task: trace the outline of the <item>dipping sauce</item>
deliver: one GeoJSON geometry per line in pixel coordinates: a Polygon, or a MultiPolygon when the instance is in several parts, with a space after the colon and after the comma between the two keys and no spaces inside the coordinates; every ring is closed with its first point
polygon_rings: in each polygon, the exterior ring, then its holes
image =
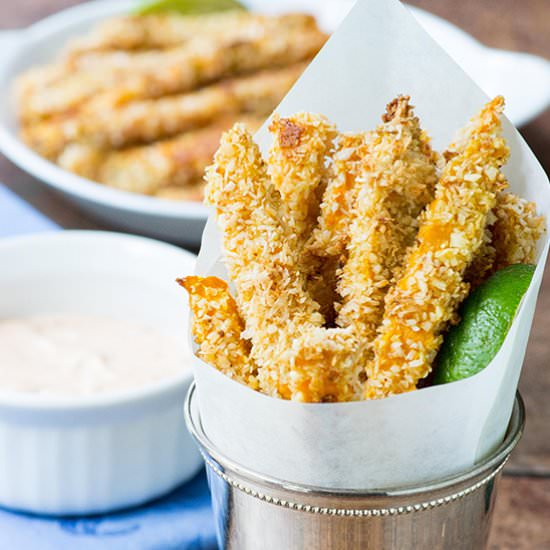
{"type": "Polygon", "coordinates": [[[190,367],[190,356],[184,336],[180,339],[140,323],[107,317],[66,314],[46,314],[22,318],[0,320],[0,391],[36,394],[63,397],[87,396],[136,388],[177,376],[190,367]]]}

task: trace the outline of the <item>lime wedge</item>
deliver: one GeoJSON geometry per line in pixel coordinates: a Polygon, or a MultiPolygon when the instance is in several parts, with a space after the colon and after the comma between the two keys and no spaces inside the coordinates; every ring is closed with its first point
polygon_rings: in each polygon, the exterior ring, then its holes
{"type": "Polygon", "coordinates": [[[197,15],[232,10],[244,10],[246,9],[238,0],[155,0],[148,1],[139,6],[134,12],[138,15],[146,15],[163,13],[168,12],[177,13],[183,15],[197,15]]]}
{"type": "Polygon", "coordinates": [[[460,323],[448,332],[436,360],[434,384],[444,384],[473,376],[485,368],[491,361],[499,350],[510,328],[522,299],[530,284],[536,267],[532,265],[517,264],[509,266],[497,272],[471,293],[462,305],[460,323]]]}

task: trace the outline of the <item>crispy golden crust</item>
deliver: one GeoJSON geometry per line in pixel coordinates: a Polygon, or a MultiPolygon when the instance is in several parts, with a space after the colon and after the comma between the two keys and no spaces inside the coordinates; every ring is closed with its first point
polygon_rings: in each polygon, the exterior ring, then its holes
{"type": "Polygon", "coordinates": [[[223,136],[213,165],[207,169],[206,201],[216,207],[218,223],[222,231],[226,266],[230,276],[236,287],[239,307],[246,321],[246,336],[252,340],[252,355],[260,368],[259,377],[262,390],[271,395],[287,398],[299,398],[304,375],[293,370],[289,353],[293,339],[310,328],[322,326],[324,322],[317,303],[305,292],[305,276],[297,269],[298,261],[296,251],[290,246],[279,220],[280,197],[269,181],[266,167],[257,146],[243,125],[238,124],[223,136]]]}
{"type": "Polygon", "coordinates": [[[308,290],[320,305],[322,313],[329,324],[333,324],[336,317],[335,307],[340,299],[337,290],[337,273],[347,257],[346,248],[349,238],[349,225],[359,183],[358,177],[359,167],[366,153],[367,134],[341,134],[336,138],[331,162],[327,169],[327,182],[324,188],[319,208],[318,220],[304,248],[303,256],[308,267],[308,290]]]}
{"type": "Polygon", "coordinates": [[[361,399],[362,387],[362,381],[358,373],[355,354],[356,346],[356,339],[350,329],[313,327],[302,333],[290,342],[291,347],[287,352],[294,381],[290,398],[297,401],[306,402],[347,402],[361,399]]]}
{"type": "Polygon", "coordinates": [[[96,175],[97,181],[118,189],[147,194],[154,194],[166,187],[184,187],[194,181],[202,179],[206,167],[212,162],[213,156],[218,147],[222,133],[229,128],[239,119],[253,132],[259,128],[263,121],[263,117],[233,116],[221,120],[206,128],[189,132],[175,138],[148,145],[108,153],[98,168],[96,175]]]}
{"type": "Polygon", "coordinates": [[[546,230],[546,223],[543,216],[538,216],[536,212],[536,204],[521,198],[511,193],[500,193],[497,197],[497,203],[488,220],[488,227],[486,227],[483,243],[465,274],[465,280],[475,287],[480,284],[496,271],[509,265],[522,263],[526,264],[535,263],[537,243],[542,235],[546,230]]]}
{"type": "Polygon", "coordinates": [[[305,68],[304,64],[298,64],[216,84],[189,94],[170,96],[156,100],[121,102],[116,98],[105,95],[89,103],[83,110],[80,116],[80,131],[82,138],[98,146],[116,148],[139,142],[148,142],[163,138],[211,124],[218,118],[238,113],[247,113],[268,114],[284,96],[305,68]]]}
{"type": "Polygon", "coordinates": [[[497,97],[485,106],[479,115],[471,121],[464,138],[452,149],[455,154],[447,164],[436,187],[436,196],[423,217],[416,244],[408,254],[403,272],[396,284],[386,297],[383,321],[374,344],[374,360],[367,364],[366,398],[379,398],[416,389],[417,382],[429,374],[433,360],[442,340],[442,332],[455,315],[458,306],[467,293],[468,287],[463,281],[463,275],[482,243],[488,215],[495,205],[497,193],[504,187],[505,181],[499,169],[508,158],[508,149],[501,135],[500,115],[504,105],[503,97],[497,97]]]}
{"type": "Polygon", "coordinates": [[[74,67],[63,77],[46,86],[27,94],[24,101],[19,102],[19,117],[26,122],[78,109],[87,101],[104,92],[111,97],[139,100],[155,99],[170,94],[184,93],[221,79],[276,67],[282,67],[311,59],[325,43],[326,36],[316,28],[285,28],[284,23],[275,18],[264,33],[225,38],[223,34],[215,38],[204,38],[200,36],[185,44],[169,50],[128,53],[93,54],[77,60],[74,67]]]}
{"type": "Polygon", "coordinates": [[[244,324],[226,282],[216,277],[204,277],[190,276],[177,281],[188,291],[190,305],[193,315],[192,331],[198,347],[197,356],[216,368],[226,375],[254,389],[258,389],[257,374],[257,369],[250,355],[250,343],[241,337],[244,328],[244,324]]]}
{"type": "Polygon", "coordinates": [[[532,204],[512,195],[499,194],[507,183],[500,171],[509,154],[501,132],[502,97],[492,101],[471,121],[459,142],[452,145],[446,156],[448,161],[436,185],[436,158],[406,99],[402,97],[390,103],[382,125],[371,134],[354,140],[352,185],[345,183],[336,196],[354,195],[343,200],[352,223],[337,223],[339,232],[348,236],[330,241],[336,250],[347,242],[345,253],[316,255],[310,237],[304,250],[299,244],[300,222],[306,220],[298,204],[283,208],[282,191],[292,200],[292,192],[283,187],[292,182],[305,201],[319,202],[319,195],[310,188],[322,189],[327,150],[329,156],[335,135],[321,134],[327,142],[303,141],[309,119],[302,114],[291,119],[291,125],[275,119],[276,142],[266,166],[254,141],[241,124],[225,134],[212,166],[207,170],[207,199],[215,208],[222,233],[227,270],[236,287],[238,304],[245,323],[242,337],[250,341],[259,390],[272,396],[306,402],[331,402],[378,398],[413,390],[428,373],[448,324],[457,320],[457,308],[470,287],[464,279],[467,272],[480,279],[505,257],[518,261],[531,261],[544,224],[532,204]],[[317,293],[328,301],[335,285],[336,264],[345,261],[338,284],[342,297],[337,328],[330,328],[320,312],[317,293]],[[293,149],[283,160],[285,147],[293,149]],[[372,348],[365,344],[374,337],[372,348]],[[323,290],[321,282],[330,282],[323,290]]]}
{"type": "Polygon", "coordinates": [[[437,179],[434,154],[409,103],[409,98],[401,96],[388,105],[384,122],[372,135],[361,163],[359,178],[362,183],[351,216],[352,220],[349,229],[348,259],[343,268],[338,283],[338,291],[343,300],[336,321],[340,327],[352,327],[355,334],[362,342],[369,342],[373,340],[382,317],[384,306],[384,299],[397,269],[401,265],[407,248],[413,244],[418,227],[417,217],[433,197],[434,187],[437,179]]]}
{"type": "Polygon", "coordinates": [[[281,195],[281,217],[290,245],[297,251],[299,259],[299,267],[306,275],[306,288],[315,301],[320,305],[322,313],[326,318],[333,317],[334,287],[327,278],[330,274],[330,267],[323,263],[303,249],[315,225],[319,212],[319,198],[326,184],[327,172],[326,165],[333,148],[333,143],[337,133],[335,126],[322,116],[309,113],[299,113],[290,117],[282,118],[277,115],[273,117],[269,128],[273,136],[273,144],[269,152],[268,169],[271,182],[281,195]]]}
{"type": "MultiPolygon", "coordinates": [[[[117,50],[127,51],[171,48],[185,43],[199,35],[205,38],[219,38],[220,34],[227,38],[231,37],[238,38],[244,35],[256,35],[265,33],[266,25],[273,24],[268,17],[259,14],[243,11],[236,11],[194,16],[182,16],[175,14],[161,14],[137,16],[126,16],[109,19],[96,27],[88,34],[71,42],[66,49],[65,56],[71,62],[87,54],[117,50]]],[[[314,18],[309,15],[296,13],[282,15],[277,18],[278,23],[288,28],[315,28],[316,24],[314,18]]]]}
{"type": "Polygon", "coordinates": [[[166,139],[183,132],[189,132],[204,126],[217,124],[219,118],[236,120],[248,116],[267,116],[280,101],[304,69],[306,65],[300,64],[283,69],[268,71],[251,76],[222,82],[195,92],[156,100],[127,102],[110,94],[104,94],[93,100],[79,111],[41,122],[28,124],[22,128],[21,134],[24,140],[31,148],[47,158],[55,161],[66,147],[73,142],[83,142],[101,149],[119,148],[142,142],[148,143],[160,139],[166,139]]]}
{"type": "Polygon", "coordinates": [[[98,181],[98,173],[101,166],[105,159],[105,153],[101,150],[93,146],[87,144],[77,143],[69,143],[58,157],[57,162],[60,167],[76,174],[80,176],[94,181],[98,181]]]}
{"type": "Polygon", "coordinates": [[[464,280],[469,284],[472,289],[480,285],[493,272],[496,255],[496,251],[492,243],[493,235],[490,227],[494,221],[494,213],[492,212],[488,215],[487,225],[484,231],[481,245],[475,254],[471,263],[468,267],[464,275],[464,280]]]}
{"type": "Polygon", "coordinates": [[[288,230],[289,238],[296,239],[298,248],[301,249],[311,232],[318,215],[319,202],[317,196],[319,188],[326,179],[326,164],[333,147],[333,142],[337,134],[335,126],[322,116],[309,113],[299,113],[290,117],[282,118],[275,114],[269,128],[273,136],[273,144],[269,152],[268,171],[273,185],[279,191],[282,201],[282,219],[288,230]]]}
{"type": "Polygon", "coordinates": [[[536,204],[509,193],[503,193],[499,195],[494,213],[496,218],[495,222],[491,229],[493,236],[492,243],[495,249],[495,271],[512,264],[525,263],[535,263],[537,242],[546,230],[546,223],[544,217],[537,215],[536,204]]]}
{"type": "Polygon", "coordinates": [[[307,247],[311,254],[322,257],[337,257],[344,253],[349,239],[349,225],[358,187],[360,183],[358,178],[361,164],[367,153],[368,133],[342,134],[338,137],[332,163],[329,169],[328,182],[322,198],[318,222],[308,243],[307,247]]]}

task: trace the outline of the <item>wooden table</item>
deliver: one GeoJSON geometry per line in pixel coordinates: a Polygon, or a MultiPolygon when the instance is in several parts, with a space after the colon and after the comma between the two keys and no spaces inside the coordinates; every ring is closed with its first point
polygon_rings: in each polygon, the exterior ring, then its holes
{"type": "MultiPolygon", "coordinates": [[[[550,358],[548,327],[550,323],[550,276],[547,272],[540,299],[520,385],[527,406],[528,422],[525,435],[506,471],[498,501],[490,545],[491,549],[514,549],[537,550],[550,549],[550,358]]],[[[485,0],[481,2],[474,0],[411,0],[412,3],[448,19],[463,28],[488,45],[509,49],[516,49],[550,57],[550,45],[548,41],[548,21],[550,10],[548,0],[485,0]]],[[[105,228],[82,214],[73,207],[52,194],[5,159],[0,157],[0,180],[65,228],[105,228]]],[[[19,0],[15,3],[0,2],[0,28],[14,28],[26,25],[62,8],[79,3],[78,0],[19,0]]],[[[550,110],[521,130],[524,136],[547,171],[550,167],[550,110]]]]}

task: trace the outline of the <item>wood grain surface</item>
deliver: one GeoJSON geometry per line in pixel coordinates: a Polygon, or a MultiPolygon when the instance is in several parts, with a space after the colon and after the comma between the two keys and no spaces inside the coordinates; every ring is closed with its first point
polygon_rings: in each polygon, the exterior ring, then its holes
{"type": "MultiPolygon", "coordinates": [[[[528,419],[525,435],[509,465],[500,490],[490,544],[490,550],[550,550],[550,310],[550,274],[546,272],[520,385],[526,403],[528,419]]],[[[529,52],[550,58],[550,0],[460,0],[411,0],[412,3],[447,19],[463,28],[485,44],[495,47],[529,52]]],[[[0,156],[0,180],[59,224],[67,228],[107,228],[90,219],[15,167],[4,158],[0,156]]],[[[0,28],[6,29],[22,27],[58,10],[79,3],[75,0],[20,0],[16,2],[0,1],[0,28]]],[[[550,167],[550,110],[520,130],[548,173],[550,167]]]]}

